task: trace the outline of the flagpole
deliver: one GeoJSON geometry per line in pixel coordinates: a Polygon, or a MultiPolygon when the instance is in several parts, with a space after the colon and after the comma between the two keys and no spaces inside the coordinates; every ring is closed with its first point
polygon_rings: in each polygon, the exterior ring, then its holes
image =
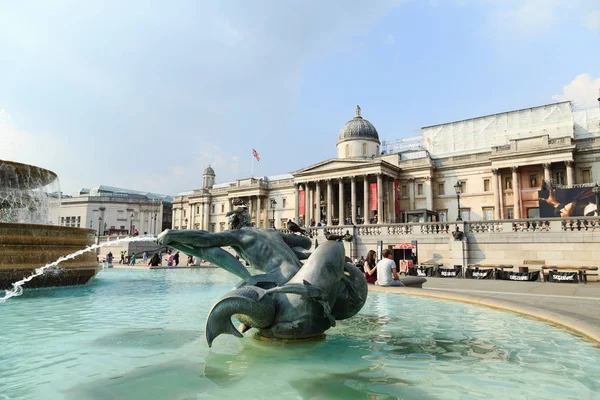
{"type": "Polygon", "coordinates": [[[251,167],[251,176],[253,179],[253,163],[254,157],[252,154],[251,167]]]}

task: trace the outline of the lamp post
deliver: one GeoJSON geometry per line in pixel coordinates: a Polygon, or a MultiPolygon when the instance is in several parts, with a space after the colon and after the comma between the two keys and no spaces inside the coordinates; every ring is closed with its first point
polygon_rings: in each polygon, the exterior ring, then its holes
{"type": "Polygon", "coordinates": [[[598,216],[600,216],[600,187],[597,182],[592,190],[595,196],[596,206],[597,207],[596,214],[598,216]]]}
{"type": "Polygon", "coordinates": [[[102,221],[102,217],[99,217],[98,220],[98,230],[97,234],[99,238],[100,235],[100,230],[102,221]]]}
{"type": "Polygon", "coordinates": [[[270,199],[270,203],[272,210],[273,215],[272,220],[272,228],[275,228],[275,208],[277,203],[275,199],[270,199]]]}
{"type": "Polygon", "coordinates": [[[90,220],[90,229],[93,229],[93,220],[90,220]]]}
{"type": "Polygon", "coordinates": [[[154,233],[156,236],[156,232],[157,218],[157,213],[155,213],[154,216],[154,233]]]}
{"type": "Polygon", "coordinates": [[[456,221],[462,221],[460,207],[460,196],[462,188],[462,184],[459,180],[454,186],[456,192],[457,198],[457,209],[458,213],[457,216],[456,221]]]}
{"type": "Polygon", "coordinates": [[[132,212],[130,216],[131,220],[130,218],[130,227],[129,234],[132,235],[133,235],[133,223],[134,213],[132,212]]]}

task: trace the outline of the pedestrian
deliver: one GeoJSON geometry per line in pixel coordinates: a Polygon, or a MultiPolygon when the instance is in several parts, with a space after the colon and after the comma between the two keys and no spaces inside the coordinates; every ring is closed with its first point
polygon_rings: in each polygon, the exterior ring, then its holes
{"type": "Polygon", "coordinates": [[[381,286],[405,286],[400,280],[400,278],[396,269],[396,264],[393,259],[393,252],[389,249],[384,249],[382,253],[383,258],[377,263],[377,284],[381,286]]]}
{"type": "Polygon", "coordinates": [[[147,253],[145,250],[143,253],[143,261],[145,265],[146,263],[147,259],[148,257],[147,258],[147,253]]]}
{"type": "Polygon", "coordinates": [[[179,262],[179,252],[176,252],[173,257],[173,259],[175,263],[175,264],[173,265],[178,266],[179,262]]]}
{"type": "Polygon", "coordinates": [[[113,256],[112,252],[108,251],[110,252],[108,253],[106,259],[109,266],[112,265],[113,256]]]}
{"type": "Polygon", "coordinates": [[[125,264],[125,258],[126,250],[125,252],[124,250],[120,252],[121,256],[121,258],[119,264],[125,264]]]}
{"type": "Polygon", "coordinates": [[[188,256],[187,266],[193,266],[194,264],[194,258],[191,254],[190,256],[188,256]]]}
{"type": "Polygon", "coordinates": [[[173,267],[174,255],[171,250],[168,250],[167,253],[167,266],[169,267],[173,267]]]}
{"type": "Polygon", "coordinates": [[[365,278],[368,283],[374,284],[377,280],[377,268],[378,266],[376,262],[376,253],[374,250],[370,250],[367,255],[366,259],[363,264],[364,274],[365,278]]]}
{"type": "Polygon", "coordinates": [[[158,253],[155,253],[150,260],[150,261],[148,264],[148,265],[153,266],[159,266],[159,265],[161,261],[158,253]]]}
{"type": "Polygon", "coordinates": [[[136,262],[136,254],[134,253],[131,257],[131,265],[134,266],[135,266],[136,262]]]}

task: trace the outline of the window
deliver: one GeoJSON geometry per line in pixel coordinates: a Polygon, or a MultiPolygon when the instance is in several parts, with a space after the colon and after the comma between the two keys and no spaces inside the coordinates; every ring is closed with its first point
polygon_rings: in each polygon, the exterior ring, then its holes
{"type": "Polygon", "coordinates": [[[224,213],[225,208],[224,204],[221,204],[221,213],[224,213]]]}
{"type": "Polygon", "coordinates": [[[439,217],[439,221],[442,222],[446,222],[447,220],[447,210],[439,210],[438,213],[439,217]]]}
{"type": "Polygon", "coordinates": [[[349,144],[346,144],[345,147],[345,156],[348,157],[350,156],[350,151],[349,144]]]}
{"type": "Polygon", "coordinates": [[[362,145],[362,155],[365,156],[367,155],[367,145],[368,144],[364,143],[362,145]]]}
{"type": "Polygon", "coordinates": [[[487,208],[483,208],[483,219],[486,220],[493,220],[494,218],[494,209],[490,207],[485,207],[487,208]]]}
{"type": "Polygon", "coordinates": [[[539,208],[528,208],[527,211],[527,218],[538,218],[540,217],[539,212],[539,208]]]}
{"type": "Polygon", "coordinates": [[[211,223],[210,226],[210,232],[215,232],[216,226],[216,224],[215,223],[211,223]]]}
{"type": "Polygon", "coordinates": [[[422,194],[423,196],[423,184],[417,184],[417,195],[421,196],[422,194]]]}
{"type": "Polygon", "coordinates": [[[565,175],[563,171],[557,171],[555,174],[555,182],[559,185],[564,185],[565,183],[565,175]]]}
{"type": "Polygon", "coordinates": [[[507,219],[514,219],[514,211],[512,207],[509,207],[508,206],[506,215],[507,219]]]}
{"type": "Polygon", "coordinates": [[[484,179],[483,183],[484,188],[484,192],[489,192],[490,190],[490,180],[488,179],[484,179]]]}
{"type": "Polygon", "coordinates": [[[186,215],[186,210],[183,210],[183,216],[185,219],[186,215]]]}
{"type": "Polygon", "coordinates": [[[585,169],[581,171],[582,175],[582,183],[591,183],[592,181],[591,177],[591,173],[590,169],[585,169]]]}
{"type": "Polygon", "coordinates": [[[285,208],[286,206],[286,200],[287,199],[283,198],[282,203],[282,207],[285,208]]]}
{"type": "Polygon", "coordinates": [[[444,195],[445,193],[445,187],[443,181],[442,183],[438,183],[438,194],[440,195],[444,195]]]}
{"type": "Polygon", "coordinates": [[[221,222],[220,225],[220,230],[221,232],[225,230],[225,222],[221,222]]]}
{"type": "Polygon", "coordinates": [[[123,230],[125,229],[125,226],[122,225],[121,227],[120,225],[120,229],[123,230]]]}
{"type": "Polygon", "coordinates": [[[529,176],[529,186],[530,188],[534,188],[538,186],[537,183],[537,175],[534,174],[529,176]]]}
{"type": "Polygon", "coordinates": [[[460,214],[461,212],[461,219],[464,221],[470,221],[470,209],[461,209],[460,214]]]}
{"type": "Polygon", "coordinates": [[[403,197],[407,197],[407,187],[408,186],[404,185],[402,186],[401,187],[401,196],[403,197]]]}
{"type": "Polygon", "coordinates": [[[505,177],[505,181],[504,188],[506,190],[512,190],[512,177],[505,177]]]}
{"type": "Polygon", "coordinates": [[[460,181],[461,183],[462,188],[461,189],[461,194],[463,194],[467,192],[467,182],[465,181],[460,181]]]}
{"type": "Polygon", "coordinates": [[[196,214],[199,214],[200,212],[200,208],[198,205],[196,208],[196,214]]]}
{"type": "MultiPolygon", "coordinates": [[[[214,214],[215,212],[215,206],[213,203],[211,206],[211,213],[214,214]]],[[[214,233],[214,230],[213,231],[214,233]]]]}

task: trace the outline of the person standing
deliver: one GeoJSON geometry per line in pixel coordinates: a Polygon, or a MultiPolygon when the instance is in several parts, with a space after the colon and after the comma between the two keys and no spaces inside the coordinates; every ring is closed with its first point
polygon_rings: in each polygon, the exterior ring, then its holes
{"type": "Polygon", "coordinates": [[[110,250],[106,257],[108,266],[111,266],[112,265],[113,255],[111,251],[110,250]]]}
{"type": "Polygon", "coordinates": [[[174,263],[175,263],[174,266],[178,266],[179,262],[179,252],[176,252],[173,257],[174,263]]]}
{"type": "Polygon", "coordinates": [[[160,262],[160,257],[158,253],[155,253],[150,260],[148,264],[148,265],[153,266],[159,266],[160,262]]]}
{"type": "Polygon", "coordinates": [[[174,255],[171,250],[168,250],[167,253],[167,266],[172,268],[174,260],[174,255]]]}
{"type": "Polygon", "coordinates": [[[143,253],[143,263],[146,264],[147,260],[148,256],[147,258],[147,253],[145,250],[143,253]]]}
{"type": "Polygon", "coordinates": [[[400,278],[396,269],[396,264],[393,259],[393,252],[389,249],[384,249],[382,253],[383,258],[377,264],[377,284],[381,286],[405,286],[400,280],[400,278]]]}
{"type": "Polygon", "coordinates": [[[131,257],[131,265],[134,266],[135,266],[136,262],[136,254],[134,253],[131,257]]]}

